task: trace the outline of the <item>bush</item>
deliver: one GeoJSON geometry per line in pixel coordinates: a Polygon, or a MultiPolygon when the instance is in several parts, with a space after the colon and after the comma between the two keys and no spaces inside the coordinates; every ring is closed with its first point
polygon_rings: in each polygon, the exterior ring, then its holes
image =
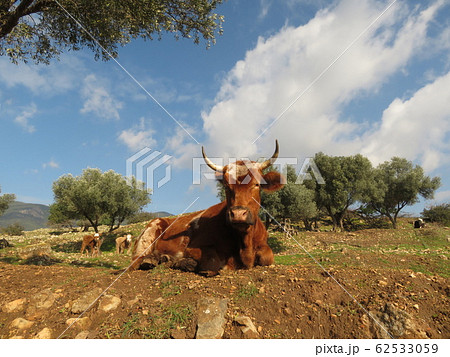
{"type": "Polygon", "coordinates": [[[24,227],[18,223],[14,223],[4,228],[1,228],[1,233],[11,236],[25,235],[24,234],[24,227]]]}
{"type": "Polygon", "coordinates": [[[450,203],[444,203],[444,204],[432,206],[428,209],[424,209],[422,213],[422,215],[426,221],[439,223],[444,225],[446,226],[450,226],[450,203]]]}

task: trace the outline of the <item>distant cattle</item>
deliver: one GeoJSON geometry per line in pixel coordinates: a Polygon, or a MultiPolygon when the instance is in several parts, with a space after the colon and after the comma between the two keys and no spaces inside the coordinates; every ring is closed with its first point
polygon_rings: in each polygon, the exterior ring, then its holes
{"type": "Polygon", "coordinates": [[[152,267],[163,262],[168,262],[172,267],[190,271],[195,271],[207,275],[215,275],[222,269],[233,270],[243,268],[250,268],[256,265],[264,266],[273,264],[274,258],[273,253],[267,242],[268,235],[264,225],[258,216],[260,208],[260,189],[270,192],[276,191],[282,187],[284,179],[279,173],[274,171],[263,174],[263,170],[269,167],[278,157],[279,148],[277,140],[275,151],[271,158],[263,162],[245,161],[238,161],[224,167],[216,165],[208,158],[202,148],[203,157],[207,165],[216,172],[217,179],[225,186],[226,200],[205,210],[177,217],[167,218],[158,218],[151,221],[137,239],[133,249],[132,260],[132,269],[140,268],[144,269],[152,267]]]}
{"type": "Polygon", "coordinates": [[[116,252],[117,254],[121,254],[127,249],[131,246],[132,237],[129,233],[128,235],[116,238],[116,252]]]}
{"type": "Polygon", "coordinates": [[[104,240],[104,238],[100,238],[100,234],[98,233],[93,234],[95,235],[85,235],[83,238],[81,249],[80,253],[83,254],[85,250],[89,255],[89,250],[91,256],[98,256],[100,252],[100,248],[104,240]]]}
{"type": "Polygon", "coordinates": [[[12,247],[12,246],[6,239],[2,238],[1,240],[0,238],[0,249],[6,248],[8,247],[12,247]]]}
{"type": "Polygon", "coordinates": [[[422,218],[418,218],[420,219],[414,221],[414,228],[422,228],[426,225],[425,224],[422,218]]]}

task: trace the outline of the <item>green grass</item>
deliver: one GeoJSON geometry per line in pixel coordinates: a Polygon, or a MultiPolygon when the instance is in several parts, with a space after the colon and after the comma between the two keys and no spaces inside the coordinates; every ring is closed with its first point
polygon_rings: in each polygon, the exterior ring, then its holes
{"type": "Polygon", "coordinates": [[[245,285],[244,285],[239,288],[235,293],[235,297],[238,299],[249,299],[255,296],[259,293],[259,289],[252,283],[249,284],[245,285]]]}
{"type": "Polygon", "coordinates": [[[149,339],[165,339],[170,338],[171,331],[178,327],[185,328],[191,323],[193,315],[193,308],[189,305],[177,304],[173,304],[166,307],[161,311],[153,313],[147,316],[146,315],[136,314],[131,315],[129,320],[122,325],[120,338],[128,338],[137,336],[149,339]]]}

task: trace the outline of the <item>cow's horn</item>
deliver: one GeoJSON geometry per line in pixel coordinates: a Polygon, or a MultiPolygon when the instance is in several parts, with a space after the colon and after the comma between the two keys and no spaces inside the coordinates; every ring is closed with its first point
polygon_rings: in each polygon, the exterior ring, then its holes
{"type": "Polygon", "coordinates": [[[208,166],[215,171],[219,172],[223,172],[224,167],[223,166],[215,165],[206,155],[204,151],[204,147],[202,145],[202,154],[205,161],[208,166]]]}
{"type": "Polygon", "coordinates": [[[278,156],[279,152],[279,147],[277,139],[276,142],[276,146],[275,151],[271,158],[261,163],[260,166],[261,170],[263,170],[270,166],[271,165],[275,162],[278,156]]]}

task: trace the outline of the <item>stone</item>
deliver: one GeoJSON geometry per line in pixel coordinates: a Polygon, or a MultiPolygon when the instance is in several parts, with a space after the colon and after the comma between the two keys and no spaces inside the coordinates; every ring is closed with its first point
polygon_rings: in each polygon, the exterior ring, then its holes
{"type": "Polygon", "coordinates": [[[387,282],[383,280],[379,280],[378,282],[378,286],[383,287],[387,286],[388,284],[387,282]]]}
{"type": "Polygon", "coordinates": [[[26,298],[20,298],[22,299],[17,299],[3,305],[2,310],[3,312],[8,313],[19,312],[23,310],[25,306],[25,304],[27,300],[26,298]]]}
{"type": "Polygon", "coordinates": [[[405,311],[401,310],[390,303],[386,303],[384,307],[379,311],[374,313],[372,311],[372,316],[377,320],[379,324],[372,321],[376,331],[374,338],[392,338],[423,339],[427,339],[426,328],[423,327],[405,311]]]}
{"type": "Polygon", "coordinates": [[[31,297],[30,301],[29,306],[26,312],[26,317],[30,319],[34,320],[41,317],[52,307],[54,303],[56,298],[51,289],[49,288],[43,290],[36,294],[31,297]]]}
{"type": "Polygon", "coordinates": [[[97,288],[88,292],[73,302],[71,309],[71,313],[78,314],[83,312],[90,308],[96,299],[100,297],[100,296],[103,291],[101,288],[97,288]]]}
{"type": "Polygon", "coordinates": [[[21,259],[29,259],[38,256],[48,256],[52,252],[50,244],[45,243],[41,243],[39,244],[30,245],[20,250],[18,254],[21,259]]]}
{"type": "Polygon", "coordinates": [[[197,320],[197,328],[196,339],[218,339],[222,338],[224,332],[225,316],[228,306],[228,299],[224,299],[208,297],[199,299],[197,306],[198,315],[197,320]]]}
{"type": "Polygon", "coordinates": [[[90,321],[89,317],[83,317],[81,318],[71,318],[67,320],[66,321],[66,325],[82,329],[83,330],[85,330],[90,327],[91,323],[91,319],[90,321]]]}
{"type": "Polygon", "coordinates": [[[19,330],[25,330],[31,327],[34,323],[33,321],[30,321],[20,317],[13,320],[10,325],[11,328],[15,328],[19,330]]]}
{"type": "Polygon", "coordinates": [[[50,329],[46,327],[47,328],[43,328],[39,333],[38,332],[34,338],[35,339],[51,339],[52,337],[52,333],[50,329]]]}
{"type": "Polygon", "coordinates": [[[104,295],[100,300],[99,306],[99,310],[106,312],[108,312],[117,309],[121,302],[121,298],[111,295],[104,295]]]}
{"type": "Polygon", "coordinates": [[[75,339],[87,339],[90,332],[86,330],[80,332],[76,335],[75,339]]]}
{"type": "Polygon", "coordinates": [[[248,316],[236,316],[234,319],[235,322],[240,325],[240,328],[244,336],[244,338],[259,338],[259,334],[256,328],[251,320],[248,316]]]}

